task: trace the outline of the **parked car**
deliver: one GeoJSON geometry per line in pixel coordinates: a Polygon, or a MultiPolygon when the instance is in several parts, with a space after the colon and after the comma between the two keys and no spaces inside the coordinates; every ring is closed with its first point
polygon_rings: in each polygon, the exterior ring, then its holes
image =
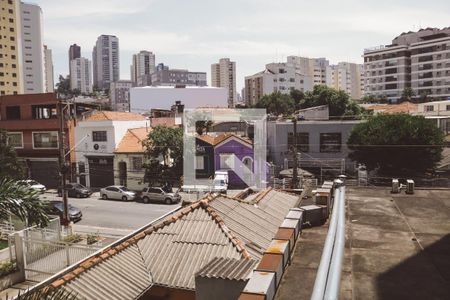
{"type": "MultiPolygon", "coordinates": [[[[88,188],[78,183],[67,183],[65,187],[68,193],[68,197],[74,197],[78,198],[89,197],[92,193],[92,191],[88,188]]],[[[62,194],[62,190],[60,186],[58,189],[58,194],[61,198],[62,194]]]]}
{"type": "Polygon", "coordinates": [[[17,182],[19,185],[27,187],[38,192],[44,193],[46,191],[46,187],[38,182],[34,180],[29,179],[27,180],[21,180],[17,182]]]}
{"type": "MultiPolygon", "coordinates": [[[[62,220],[64,208],[64,205],[62,201],[49,201],[49,214],[56,215],[58,215],[62,220]]],[[[80,209],[69,204],[68,207],[68,216],[70,220],[74,222],[78,221],[82,219],[82,213],[80,209]]]]}
{"type": "Polygon", "coordinates": [[[181,201],[181,197],[178,192],[172,193],[174,192],[171,192],[166,189],[159,187],[148,187],[143,189],[140,196],[142,200],[144,203],[155,202],[160,202],[164,203],[169,204],[177,203],[181,201]]]}
{"type": "Polygon", "coordinates": [[[118,185],[113,185],[115,186],[109,186],[101,189],[100,192],[101,197],[105,200],[108,199],[114,199],[126,201],[131,201],[135,199],[136,197],[136,193],[128,189],[127,187],[118,185]]]}

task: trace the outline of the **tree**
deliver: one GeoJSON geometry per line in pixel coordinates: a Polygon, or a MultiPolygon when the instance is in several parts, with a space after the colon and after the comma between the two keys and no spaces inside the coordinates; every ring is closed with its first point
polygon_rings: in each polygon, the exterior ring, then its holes
{"type": "Polygon", "coordinates": [[[7,133],[4,129],[0,129],[0,180],[6,178],[20,179],[23,174],[23,168],[22,164],[18,161],[18,157],[14,148],[8,144],[8,137],[7,133]]]}
{"type": "Polygon", "coordinates": [[[290,95],[279,92],[275,92],[264,96],[255,104],[254,108],[265,108],[268,113],[276,115],[289,115],[293,113],[296,109],[294,100],[290,95]]]}
{"type": "Polygon", "coordinates": [[[304,98],[305,98],[305,94],[301,91],[296,89],[290,91],[290,97],[294,100],[295,110],[299,110],[301,108],[301,104],[304,98]]]}
{"type": "Polygon", "coordinates": [[[204,121],[197,121],[196,124],[196,130],[197,134],[201,135],[205,132],[207,133],[210,129],[213,124],[213,122],[209,120],[210,121],[206,121],[202,120],[204,121]]]}
{"type": "Polygon", "coordinates": [[[60,82],[56,83],[56,92],[63,95],[72,95],[72,93],[70,85],[70,80],[69,76],[64,77],[63,75],[59,75],[59,81],[60,82]]]}
{"type": "Polygon", "coordinates": [[[0,183],[0,220],[3,221],[9,219],[10,214],[14,215],[22,221],[30,226],[35,224],[40,226],[44,226],[48,223],[47,208],[46,203],[40,200],[39,197],[38,192],[24,186],[19,185],[15,180],[9,179],[3,179],[0,183]]]}
{"type": "Polygon", "coordinates": [[[306,108],[323,105],[328,105],[329,111],[330,116],[340,116],[344,115],[347,107],[351,101],[349,95],[345,91],[339,90],[339,91],[324,85],[315,85],[313,91],[306,92],[303,100],[300,105],[301,108],[306,108]]]}
{"type": "Polygon", "coordinates": [[[376,96],[374,95],[365,95],[361,100],[362,103],[377,104],[388,104],[389,102],[389,101],[385,95],[376,96]]]}
{"type": "Polygon", "coordinates": [[[410,87],[406,87],[402,92],[402,94],[399,102],[402,102],[407,101],[411,102],[414,97],[415,97],[415,93],[413,89],[410,87]]]}
{"type": "Polygon", "coordinates": [[[156,178],[163,182],[174,182],[178,181],[182,174],[183,164],[183,129],[176,127],[168,127],[159,125],[155,127],[149,134],[147,140],[142,143],[146,149],[145,154],[149,162],[143,165],[146,169],[147,178],[150,182],[156,178]],[[162,164],[159,163],[160,158],[162,158],[162,164]]]}
{"type": "MultiPolygon", "coordinates": [[[[13,299],[20,300],[78,300],[77,294],[72,291],[68,291],[63,288],[56,289],[52,288],[48,288],[46,289],[42,289],[19,292],[18,296],[13,299]]],[[[6,299],[8,300],[8,295],[6,299]]]]}
{"type": "Polygon", "coordinates": [[[380,173],[387,175],[395,175],[421,173],[432,170],[441,159],[441,154],[444,144],[444,135],[431,120],[426,119],[422,116],[413,116],[406,114],[380,114],[370,118],[367,122],[356,125],[353,129],[347,143],[350,150],[352,151],[349,156],[353,160],[365,164],[369,170],[373,170],[377,169],[380,173]]]}

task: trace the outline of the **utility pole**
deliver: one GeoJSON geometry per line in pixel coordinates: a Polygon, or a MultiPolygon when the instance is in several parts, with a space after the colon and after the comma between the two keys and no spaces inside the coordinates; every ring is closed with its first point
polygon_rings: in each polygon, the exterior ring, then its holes
{"type": "Polygon", "coordinates": [[[296,189],[298,186],[298,162],[297,151],[298,153],[297,146],[297,118],[294,114],[293,123],[293,148],[292,146],[293,154],[293,170],[292,185],[292,189],[296,189]]]}
{"type": "Polygon", "coordinates": [[[63,226],[67,226],[69,224],[68,211],[68,200],[66,188],[65,189],[66,184],[68,168],[65,157],[66,157],[65,152],[65,121],[64,106],[65,104],[58,93],[58,101],[57,103],[59,119],[59,136],[58,134],[59,142],[60,165],[61,181],[61,192],[63,200],[63,217],[61,222],[63,226]]]}

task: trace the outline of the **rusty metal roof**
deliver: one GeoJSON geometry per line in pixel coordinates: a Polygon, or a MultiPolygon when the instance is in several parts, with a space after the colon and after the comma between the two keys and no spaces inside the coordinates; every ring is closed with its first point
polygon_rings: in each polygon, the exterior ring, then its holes
{"type": "Polygon", "coordinates": [[[220,257],[216,257],[212,260],[201,269],[197,272],[196,276],[211,278],[218,278],[232,280],[246,280],[250,278],[251,273],[255,267],[256,261],[252,259],[236,259],[220,257]]]}

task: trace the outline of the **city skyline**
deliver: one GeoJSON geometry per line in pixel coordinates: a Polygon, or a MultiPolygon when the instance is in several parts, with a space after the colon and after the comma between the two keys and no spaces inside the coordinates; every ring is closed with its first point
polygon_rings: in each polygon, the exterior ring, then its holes
{"type": "Polygon", "coordinates": [[[189,3],[132,0],[125,3],[118,1],[106,1],[62,3],[46,0],[36,0],[43,10],[44,24],[44,41],[53,51],[55,79],[61,74],[68,75],[67,52],[70,45],[76,43],[81,46],[82,56],[89,57],[97,37],[102,34],[116,35],[120,42],[120,57],[121,79],[130,79],[129,67],[133,54],[143,50],[149,50],[156,54],[156,63],[162,62],[173,67],[207,72],[210,86],[210,64],[225,56],[236,62],[237,92],[244,86],[244,77],[253,74],[263,68],[266,63],[284,61],[289,54],[310,57],[325,57],[333,64],[343,61],[361,63],[364,48],[388,44],[400,33],[427,27],[448,27],[447,13],[450,4],[445,1],[426,3],[415,1],[403,1],[396,3],[381,1],[361,4],[357,1],[329,2],[320,5],[303,2],[285,1],[261,4],[254,1],[215,3],[200,1],[189,3]]]}

